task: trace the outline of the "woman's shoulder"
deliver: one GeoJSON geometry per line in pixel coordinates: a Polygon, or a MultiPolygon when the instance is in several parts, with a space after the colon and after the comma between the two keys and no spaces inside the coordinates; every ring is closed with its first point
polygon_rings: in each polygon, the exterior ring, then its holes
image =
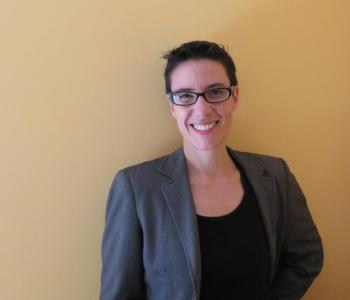
{"type": "Polygon", "coordinates": [[[231,147],[227,147],[227,149],[230,154],[234,156],[238,156],[244,159],[253,161],[256,160],[261,162],[272,163],[278,163],[283,159],[280,157],[268,154],[259,153],[246,151],[242,151],[230,148],[231,147]]]}
{"type": "Polygon", "coordinates": [[[129,178],[138,179],[138,178],[142,180],[147,179],[151,181],[151,179],[162,173],[162,170],[169,160],[173,161],[175,159],[180,156],[183,152],[182,151],[182,147],[172,152],[159,157],[144,161],[133,165],[127,166],[119,170],[117,174],[122,173],[128,176],[129,178]]]}
{"type": "Polygon", "coordinates": [[[286,162],[283,158],[267,154],[258,153],[243,151],[234,150],[228,147],[228,150],[233,160],[238,161],[244,168],[252,171],[261,172],[265,171],[271,174],[271,175],[275,175],[280,176],[285,174],[289,170],[288,166],[286,162]]]}

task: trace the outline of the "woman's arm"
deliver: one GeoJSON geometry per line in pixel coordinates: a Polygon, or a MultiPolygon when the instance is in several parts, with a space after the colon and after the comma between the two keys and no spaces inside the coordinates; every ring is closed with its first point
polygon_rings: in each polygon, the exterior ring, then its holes
{"type": "Polygon", "coordinates": [[[111,187],[107,203],[106,214],[105,227],[102,244],[102,271],[100,300],[139,300],[146,299],[143,277],[142,246],[142,231],[138,220],[132,187],[125,171],[121,170],[116,176],[111,187]]]}
{"type": "Polygon", "coordinates": [[[321,270],[323,265],[323,249],[321,240],[315,225],[308,209],[305,197],[298,184],[294,176],[290,171],[286,163],[283,160],[283,164],[287,181],[286,201],[285,212],[282,217],[286,219],[282,221],[286,226],[283,237],[282,246],[279,258],[279,268],[275,277],[269,289],[269,297],[266,299],[281,300],[295,300],[301,298],[321,270]]]}

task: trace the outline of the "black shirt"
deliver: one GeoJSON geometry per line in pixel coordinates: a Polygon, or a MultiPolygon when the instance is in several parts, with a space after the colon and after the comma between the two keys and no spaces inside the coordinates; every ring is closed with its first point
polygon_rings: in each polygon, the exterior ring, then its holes
{"type": "Polygon", "coordinates": [[[263,298],[265,283],[268,274],[269,264],[269,251],[268,244],[260,211],[254,192],[243,170],[238,166],[240,171],[244,194],[242,201],[236,209],[226,215],[218,217],[210,217],[198,216],[198,222],[200,242],[202,272],[200,300],[229,300],[233,299],[256,300],[263,298]]]}

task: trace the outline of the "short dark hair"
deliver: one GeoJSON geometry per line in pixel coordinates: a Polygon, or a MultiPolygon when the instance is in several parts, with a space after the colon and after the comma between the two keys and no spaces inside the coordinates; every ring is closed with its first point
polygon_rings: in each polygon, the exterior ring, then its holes
{"type": "Polygon", "coordinates": [[[166,66],[164,71],[165,87],[166,93],[171,92],[171,75],[175,68],[182,63],[189,60],[204,59],[208,59],[216,61],[222,64],[225,69],[231,85],[236,86],[237,84],[236,72],[236,68],[233,60],[223,45],[220,45],[213,42],[205,41],[192,41],[183,44],[169,51],[162,56],[167,61],[166,66]]]}

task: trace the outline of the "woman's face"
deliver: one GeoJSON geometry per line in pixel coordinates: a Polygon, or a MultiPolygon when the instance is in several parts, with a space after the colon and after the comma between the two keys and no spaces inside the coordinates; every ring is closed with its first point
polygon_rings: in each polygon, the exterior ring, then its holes
{"type": "MultiPolygon", "coordinates": [[[[184,148],[188,150],[212,150],[225,145],[226,139],[229,133],[232,121],[232,114],[237,107],[239,96],[238,86],[236,87],[228,100],[220,103],[208,103],[202,96],[198,98],[197,102],[190,106],[178,106],[169,101],[171,112],[177,123],[178,128],[183,138],[184,148]]],[[[199,59],[186,61],[175,68],[171,75],[171,92],[176,92],[184,90],[200,93],[218,87],[230,87],[230,82],[223,65],[219,62],[208,59],[199,59]]]]}

